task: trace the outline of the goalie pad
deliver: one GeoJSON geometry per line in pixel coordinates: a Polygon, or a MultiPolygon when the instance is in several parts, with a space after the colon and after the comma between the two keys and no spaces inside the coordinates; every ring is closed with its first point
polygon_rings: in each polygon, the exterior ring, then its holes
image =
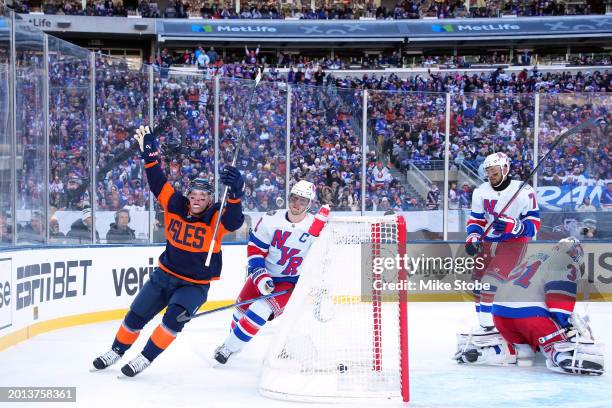
{"type": "Polygon", "coordinates": [[[547,353],[546,366],[553,371],[569,374],[590,375],[601,375],[605,372],[604,367],[604,347],[594,341],[590,327],[588,317],[583,318],[574,312],[569,320],[570,324],[566,331],[567,340],[553,343],[547,353]]]}
{"type": "Polygon", "coordinates": [[[573,338],[568,341],[555,343],[552,345],[552,349],[549,356],[546,360],[546,366],[553,371],[569,374],[592,375],[601,375],[605,372],[604,367],[604,360],[603,347],[593,342],[583,342],[583,339],[577,338],[573,338]]]}
{"type": "Polygon", "coordinates": [[[516,363],[516,353],[513,346],[507,343],[496,329],[486,330],[480,327],[467,333],[461,333],[457,334],[457,349],[454,358],[458,363],[493,365],[507,365],[516,363]]]}
{"type": "Polygon", "coordinates": [[[468,333],[461,333],[457,334],[457,351],[454,358],[458,363],[489,365],[510,365],[529,366],[533,365],[533,361],[535,354],[529,345],[525,344],[509,344],[496,329],[488,330],[483,330],[481,327],[468,333]]]}

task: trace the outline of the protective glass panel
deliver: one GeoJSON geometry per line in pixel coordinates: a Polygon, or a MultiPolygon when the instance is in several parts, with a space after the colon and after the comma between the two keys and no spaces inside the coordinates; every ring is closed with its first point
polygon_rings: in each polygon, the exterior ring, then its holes
{"type": "Polygon", "coordinates": [[[539,150],[539,158],[544,160],[537,175],[537,191],[541,220],[541,228],[537,238],[556,240],[570,235],[582,240],[609,240],[612,236],[612,170],[610,127],[602,122],[597,122],[592,126],[579,132],[563,136],[565,132],[586,120],[599,117],[608,118],[612,109],[612,97],[607,94],[564,94],[540,95],[539,150]],[[550,156],[543,158],[552,149],[550,156]]]}
{"type": "MultiPolygon", "coordinates": [[[[148,185],[144,180],[144,171],[133,135],[137,127],[150,124],[149,111],[149,67],[129,65],[129,61],[96,54],[96,139],[96,213],[95,224],[97,241],[104,243],[148,242],[150,220],[148,211],[149,189],[148,185]]],[[[87,217],[86,210],[81,216],[87,217]]]]}
{"type": "Polygon", "coordinates": [[[382,214],[389,211],[405,212],[410,240],[433,239],[441,239],[443,229],[442,196],[444,189],[444,143],[446,99],[444,93],[386,91],[368,91],[368,144],[366,182],[366,210],[382,214]]]}
{"type": "Polygon", "coordinates": [[[17,142],[16,151],[16,177],[17,199],[16,205],[17,231],[17,243],[22,244],[43,244],[45,239],[44,204],[45,185],[44,180],[46,157],[44,127],[44,59],[43,55],[44,41],[43,33],[24,20],[15,20],[16,81],[15,85],[16,93],[16,138],[17,142]]]}
{"type": "Polygon", "coordinates": [[[82,210],[84,206],[90,205],[92,168],[91,155],[91,70],[89,54],[86,50],[49,35],[48,40],[49,103],[49,158],[50,162],[48,223],[49,227],[49,243],[60,244],[78,242],[82,239],[86,242],[91,242],[91,233],[85,232],[85,226],[82,222],[82,210]]]}

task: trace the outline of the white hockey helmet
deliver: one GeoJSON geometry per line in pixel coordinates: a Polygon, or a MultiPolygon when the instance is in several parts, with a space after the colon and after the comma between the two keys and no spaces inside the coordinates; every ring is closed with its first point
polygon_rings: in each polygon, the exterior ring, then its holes
{"type": "Polygon", "coordinates": [[[310,208],[316,196],[316,192],[315,185],[308,181],[304,180],[300,180],[292,187],[290,191],[290,195],[294,195],[308,199],[309,203],[307,207],[307,211],[310,208]]]}
{"type": "Polygon", "coordinates": [[[483,165],[484,171],[491,167],[500,166],[502,173],[502,179],[500,183],[503,182],[508,175],[510,170],[510,159],[505,153],[501,152],[497,152],[489,155],[485,159],[483,165]]]}
{"type": "Polygon", "coordinates": [[[556,251],[563,252],[571,258],[574,263],[579,264],[583,263],[584,255],[584,250],[580,242],[577,238],[573,237],[568,237],[561,239],[555,247],[556,251]]]}

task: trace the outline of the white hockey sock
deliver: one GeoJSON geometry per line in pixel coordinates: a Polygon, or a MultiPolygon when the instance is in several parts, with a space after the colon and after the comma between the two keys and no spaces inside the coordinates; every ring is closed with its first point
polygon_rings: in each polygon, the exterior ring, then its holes
{"type": "Polygon", "coordinates": [[[480,309],[478,313],[478,318],[480,326],[485,327],[489,327],[494,326],[493,319],[491,312],[491,306],[489,305],[485,305],[481,304],[480,309]]]}
{"type": "Polygon", "coordinates": [[[268,318],[273,313],[267,302],[261,300],[252,304],[238,321],[233,324],[233,328],[224,343],[232,352],[239,352],[243,348],[245,344],[249,342],[265,324],[268,318]]]}

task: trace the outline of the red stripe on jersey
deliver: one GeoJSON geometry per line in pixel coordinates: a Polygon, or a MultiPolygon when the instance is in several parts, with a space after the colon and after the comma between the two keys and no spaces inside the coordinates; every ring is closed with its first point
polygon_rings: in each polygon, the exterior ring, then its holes
{"type": "Polygon", "coordinates": [[[540,227],[541,224],[539,220],[529,219],[526,221],[531,221],[533,224],[536,231],[536,232],[539,231],[540,227]]]}
{"type": "Polygon", "coordinates": [[[548,308],[559,309],[568,311],[570,314],[573,310],[575,305],[575,299],[573,296],[556,293],[545,294],[545,301],[548,308]]]}
{"type": "Polygon", "coordinates": [[[261,249],[253,244],[249,243],[247,249],[247,257],[255,256],[259,256],[266,257],[266,256],[268,252],[261,249]]]}
{"type": "Polygon", "coordinates": [[[473,219],[469,219],[467,223],[467,225],[475,225],[484,226],[486,225],[486,221],[484,220],[473,219]]]}

